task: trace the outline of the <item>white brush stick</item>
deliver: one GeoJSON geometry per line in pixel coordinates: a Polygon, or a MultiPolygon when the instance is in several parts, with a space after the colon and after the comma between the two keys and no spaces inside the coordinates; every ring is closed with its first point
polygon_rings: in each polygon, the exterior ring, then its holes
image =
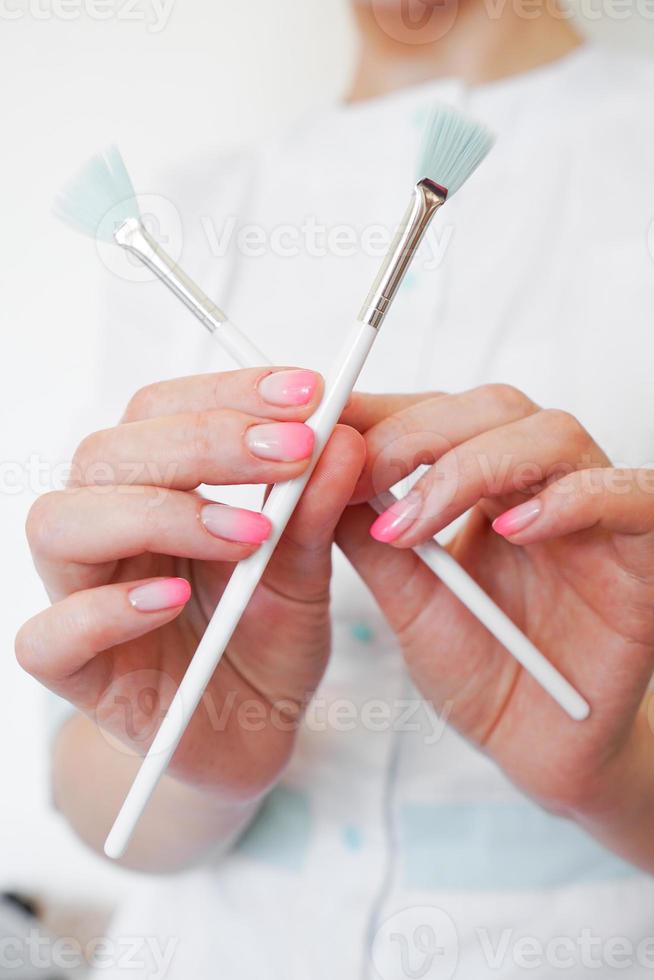
{"type": "Polygon", "coordinates": [[[255,553],[237,565],[224,591],[220,601],[155,737],[105,844],[105,853],[112,858],[122,856],[141,814],[169,763],[230,640],[258,585],[284,531],[350,396],[363,364],[377,336],[377,331],[369,325],[357,321],[349,337],[339,369],[329,385],[320,407],[308,423],[317,435],[313,459],[301,477],[273,487],[263,510],[271,522],[272,532],[255,553]]]}
{"type": "Polygon", "coordinates": [[[105,854],[116,859],[124,854],[137,823],[170,761],[206,688],[255,590],[333,431],[343,411],[411,261],[434,216],[447,199],[447,191],[429,179],[423,179],[415,186],[410,206],[365,303],[359,319],[354,323],[332,376],[327,381],[323,398],[319,408],[307,422],[315,433],[315,446],[312,458],[302,477],[274,486],[262,510],[272,524],[272,533],[255,553],[237,565],[130,789],[105,844],[105,854]]]}
{"type": "MultiPolygon", "coordinates": [[[[583,721],[589,716],[590,708],[588,704],[576,690],[462,567],[451,554],[434,539],[422,545],[415,546],[413,550],[459,600],[572,719],[576,721],[583,721]]],[[[370,501],[370,505],[380,514],[385,512],[398,498],[391,492],[387,492],[370,501]]]]}
{"type": "MultiPolygon", "coordinates": [[[[413,549],[423,561],[541,686],[572,719],[580,721],[588,717],[590,710],[587,702],[458,563],[450,553],[434,540],[413,549]]],[[[213,339],[242,367],[256,367],[272,363],[183,272],[163,251],[139,223],[132,222],[116,233],[116,239],[149,266],[209,330],[213,339]]],[[[381,514],[399,499],[390,490],[370,503],[381,514]]]]}

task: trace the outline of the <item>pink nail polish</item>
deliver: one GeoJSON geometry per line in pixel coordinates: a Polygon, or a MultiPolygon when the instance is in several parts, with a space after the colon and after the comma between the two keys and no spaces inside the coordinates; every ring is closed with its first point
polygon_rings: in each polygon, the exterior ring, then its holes
{"type": "Polygon", "coordinates": [[[270,520],[261,514],[220,504],[207,504],[201,509],[200,516],[202,524],[211,535],[226,540],[249,544],[260,544],[269,537],[271,530],[270,520]]]}
{"type": "Polygon", "coordinates": [[[245,439],[248,448],[252,454],[262,459],[283,462],[294,462],[309,458],[312,454],[315,442],[315,437],[312,429],[301,423],[266,423],[248,428],[245,439]]]}
{"type": "Polygon", "coordinates": [[[259,384],[259,391],[262,398],[268,403],[278,406],[301,406],[310,402],[315,392],[318,382],[317,374],[307,370],[288,370],[280,371],[267,375],[259,384]]]}
{"type": "Polygon", "coordinates": [[[542,502],[536,498],[511,509],[500,516],[493,523],[493,529],[499,534],[505,537],[510,537],[524,530],[532,524],[539,516],[542,512],[542,502]]]}
{"type": "Polygon", "coordinates": [[[128,597],[130,604],[140,612],[155,612],[184,606],[191,596],[191,587],[186,580],[178,578],[169,578],[154,581],[136,588],[129,592],[128,597]]]}
{"type": "Polygon", "coordinates": [[[398,501],[375,521],[370,530],[371,537],[382,543],[390,543],[398,539],[413,523],[422,508],[422,495],[417,492],[412,492],[402,499],[398,501]]]}

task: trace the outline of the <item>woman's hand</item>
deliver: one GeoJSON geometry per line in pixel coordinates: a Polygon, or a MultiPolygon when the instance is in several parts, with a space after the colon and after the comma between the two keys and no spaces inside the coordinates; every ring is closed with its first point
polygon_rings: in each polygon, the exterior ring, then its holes
{"type": "Polygon", "coordinates": [[[541,409],[512,387],[486,386],[463,394],[405,399],[357,396],[344,418],[364,431],[369,457],[352,501],[367,501],[425,463],[432,465],[408,496],[375,522],[368,506],[352,506],[341,520],[336,539],[375,594],[402,645],[410,670],[421,691],[468,737],[493,756],[515,782],[549,808],[578,817],[614,847],[640,862],[654,867],[654,848],[648,830],[636,847],[635,814],[650,798],[654,807],[654,746],[644,700],[654,665],[654,471],[617,471],[578,421],[564,412],[541,409]],[[573,723],[410,550],[470,511],[450,547],[454,556],[591,703],[592,715],[585,723],[573,723]],[[630,820],[628,833],[617,828],[630,820]]]}
{"type": "MultiPolygon", "coordinates": [[[[301,475],[313,451],[313,433],[303,422],[316,409],[322,393],[322,379],[310,372],[260,369],[197,377],[156,384],[137,393],[118,427],[89,436],[78,449],[73,463],[74,483],[65,491],[50,494],[38,500],[28,519],[29,544],[54,605],[24,625],[17,639],[17,656],[25,669],[96,722],[102,730],[141,755],[145,752],[190,660],[236,562],[253,553],[271,530],[264,516],[207,502],[196,490],[202,484],[271,484],[301,475]]],[[[170,772],[189,787],[219,792],[222,799],[249,800],[263,793],[276,779],[289,757],[301,709],[321,678],[328,658],[330,557],[334,528],[352,493],[365,459],[361,435],[340,425],[331,439],[298,509],[174,757],[170,772]]]]}

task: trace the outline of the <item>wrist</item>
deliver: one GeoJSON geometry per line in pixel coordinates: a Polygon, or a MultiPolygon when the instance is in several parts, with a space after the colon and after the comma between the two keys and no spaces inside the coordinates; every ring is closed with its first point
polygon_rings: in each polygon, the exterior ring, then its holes
{"type": "Polygon", "coordinates": [[[649,697],[640,709],[628,738],[620,750],[613,757],[597,780],[594,791],[582,796],[569,815],[593,836],[612,850],[638,866],[650,872],[654,869],[654,841],[651,834],[651,820],[654,813],[654,754],[653,735],[648,713],[649,697]]]}

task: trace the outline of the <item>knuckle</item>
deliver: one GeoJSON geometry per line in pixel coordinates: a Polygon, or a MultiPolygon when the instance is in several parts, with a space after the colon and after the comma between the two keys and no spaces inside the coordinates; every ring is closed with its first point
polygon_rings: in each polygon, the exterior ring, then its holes
{"type": "Polygon", "coordinates": [[[152,413],[152,407],[156,399],[156,394],[159,388],[159,384],[150,384],[138,389],[131,397],[123,415],[123,422],[127,422],[134,421],[149,417],[152,413]]]}
{"type": "Polygon", "coordinates": [[[29,674],[36,674],[35,665],[39,658],[39,652],[41,645],[39,638],[40,632],[36,628],[35,623],[35,619],[31,619],[24,624],[19,630],[15,638],[14,647],[16,659],[20,667],[29,674]]]}
{"type": "Polygon", "coordinates": [[[566,410],[557,408],[547,408],[542,410],[541,417],[551,426],[564,430],[576,423],[576,419],[571,413],[566,410]]]}
{"type": "Polygon", "coordinates": [[[451,398],[451,395],[435,394],[412,406],[406,412],[408,417],[428,420],[438,413],[442,408],[445,400],[451,398]]]}
{"type": "Polygon", "coordinates": [[[32,553],[45,553],[51,548],[53,541],[57,534],[54,516],[56,506],[62,495],[62,491],[54,491],[40,497],[32,506],[27,516],[25,528],[26,536],[32,553]]]}
{"type": "Polygon", "coordinates": [[[531,407],[532,403],[526,394],[516,387],[512,385],[503,383],[494,383],[486,386],[482,389],[493,402],[502,406],[508,411],[518,413],[526,411],[531,407]]]}
{"type": "Polygon", "coordinates": [[[406,475],[419,464],[414,461],[417,455],[421,455],[431,441],[431,433],[426,431],[427,426],[424,419],[411,410],[386,419],[365,436],[368,456],[380,465],[388,465],[399,468],[406,475]]]}
{"type": "Polygon", "coordinates": [[[366,442],[364,436],[357,430],[351,426],[338,423],[335,428],[334,432],[340,436],[344,441],[346,440],[348,445],[360,455],[364,457],[366,449],[366,442]]]}
{"type": "Polygon", "coordinates": [[[399,440],[410,435],[415,431],[417,422],[419,418],[415,410],[411,409],[405,412],[390,416],[381,423],[375,432],[376,437],[385,440],[399,440]]]}
{"type": "Polygon", "coordinates": [[[94,459],[98,454],[98,449],[102,436],[102,432],[94,432],[84,437],[77,447],[73,457],[72,466],[72,471],[79,475],[80,479],[90,460],[94,459]]]}
{"type": "Polygon", "coordinates": [[[545,423],[554,433],[567,441],[573,440],[580,443],[585,443],[588,438],[588,434],[577,418],[571,413],[565,410],[559,409],[547,409],[542,411],[542,416],[545,423]]]}

